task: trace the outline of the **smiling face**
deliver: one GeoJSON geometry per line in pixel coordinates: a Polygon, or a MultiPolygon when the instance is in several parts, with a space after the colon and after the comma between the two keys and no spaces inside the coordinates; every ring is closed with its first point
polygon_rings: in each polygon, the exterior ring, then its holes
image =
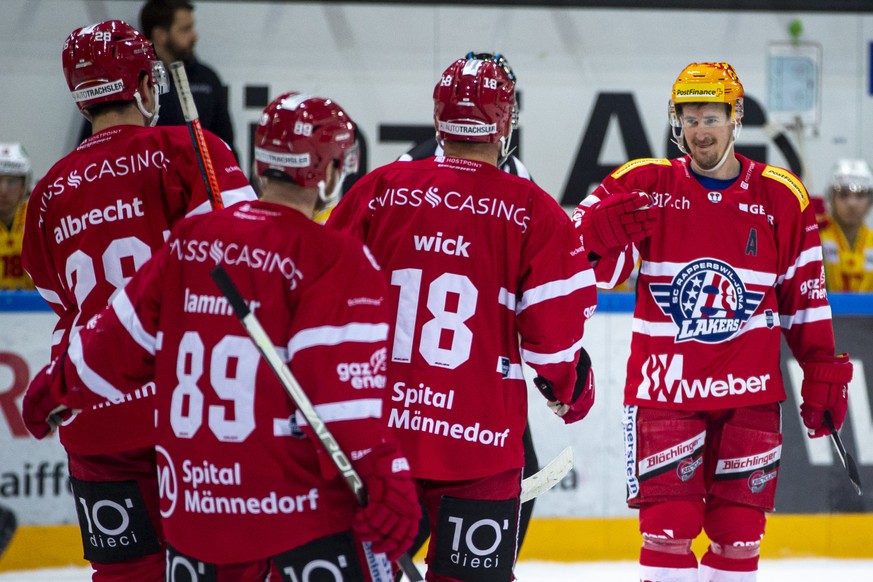
{"type": "Polygon", "coordinates": [[[724,103],[689,103],[682,105],[680,117],[684,133],[684,137],[694,162],[697,167],[705,172],[714,170],[719,164],[728,148],[732,148],[734,124],[730,120],[728,108],[724,103]]]}

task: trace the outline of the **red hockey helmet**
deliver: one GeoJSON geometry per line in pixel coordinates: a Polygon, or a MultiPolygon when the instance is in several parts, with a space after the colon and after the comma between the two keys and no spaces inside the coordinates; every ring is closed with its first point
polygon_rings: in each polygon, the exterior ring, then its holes
{"type": "Polygon", "coordinates": [[[505,68],[496,61],[472,58],[457,60],[445,70],[435,87],[433,95],[435,128],[440,139],[447,140],[495,143],[505,138],[505,144],[509,142],[507,130],[512,128],[515,104],[514,80],[508,75],[505,68]]]}
{"type": "Polygon", "coordinates": [[[137,98],[138,85],[141,74],[145,73],[154,85],[158,94],[165,93],[169,89],[167,73],[161,61],[157,59],[152,43],[143,35],[124,21],[118,20],[109,20],[74,30],[68,37],[63,48],[63,69],[67,84],[78,107],[84,112],[88,107],[102,103],[133,100],[137,98]]]}
{"type": "Polygon", "coordinates": [[[255,146],[256,171],[259,176],[277,175],[288,179],[305,188],[319,187],[322,199],[326,201],[336,193],[323,192],[329,163],[337,161],[339,171],[338,186],[345,175],[356,172],[358,163],[357,150],[355,143],[355,125],[346,112],[333,100],[292,92],[283,94],[271,102],[263,112],[256,131],[255,146]]]}

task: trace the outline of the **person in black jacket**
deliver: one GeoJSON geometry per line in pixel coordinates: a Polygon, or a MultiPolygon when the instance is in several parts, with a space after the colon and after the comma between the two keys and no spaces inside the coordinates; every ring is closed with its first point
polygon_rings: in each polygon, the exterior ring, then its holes
{"type": "MultiPolygon", "coordinates": [[[[203,128],[213,132],[230,146],[235,158],[239,159],[235,144],[234,130],[229,111],[228,90],[216,72],[212,68],[196,59],[194,51],[198,36],[195,24],[193,3],[189,0],[147,0],[140,10],[140,31],[153,43],[157,56],[169,70],[170,62],[183,61],[198,114],[203,128]]],[[[175,86],[170,82],[169,92],[160,96],[160,107],[157,125],[186,125],[175,86]]],[[[79,135],[79,143],[92,134],[90,125],[86,120],[79,135]]]]}

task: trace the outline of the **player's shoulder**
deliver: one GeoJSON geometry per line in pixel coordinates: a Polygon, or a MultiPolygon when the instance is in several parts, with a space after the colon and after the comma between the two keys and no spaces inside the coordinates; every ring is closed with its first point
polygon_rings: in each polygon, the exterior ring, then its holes
{"type": "Polygon", "coordinates": [[[621,178],[627,175],[642,172],[657,171],[661,171],[666,168],[670,168],[674,166],[674,161],[666,158],[638,158],[629,161],[623,164],[611,172],[609,176],[615,179],[621,178]]]}
{"type": "MultiPolygon", "coordinates": [[[[810,204],[810,196],[803,182],[791,171],[781,167],[767,164],[748,161],[753,166],[753,171],[760,177],[761,183],[769,193],[780,198],[789,196],[796,200],[800,210],[804,211],[810,204]]],[[[747,167],[746,158],[739,157],[743,163],[743,167],[747,167]]]]}

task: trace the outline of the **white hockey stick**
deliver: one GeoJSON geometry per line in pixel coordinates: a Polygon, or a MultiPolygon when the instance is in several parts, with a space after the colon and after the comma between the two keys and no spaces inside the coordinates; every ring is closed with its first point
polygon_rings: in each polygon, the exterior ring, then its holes
{"type": "Polygon", "coordinates": [[[572,447],[566,446],[557,456],[538,472],[522,480],[521,503],[527,502],[552,488],[560,482],[569,472],[572,468],[574,463],[572,447]]]}
{"type": "MultiPolygon", "coordinates": [[[[211,275],[245,328],[249,336],[313,430],[344,478],[360,505],[365,506],[368,501],[365,485],[349,459],[318,414],[308,397],[281,357],[260,323],[250,309],[225,270],[219,265],[212,270],[211,275]]],[[[412,581],[424,580],[407,553],[398,560],[399,566],[407,578],[412,581]]]]}

